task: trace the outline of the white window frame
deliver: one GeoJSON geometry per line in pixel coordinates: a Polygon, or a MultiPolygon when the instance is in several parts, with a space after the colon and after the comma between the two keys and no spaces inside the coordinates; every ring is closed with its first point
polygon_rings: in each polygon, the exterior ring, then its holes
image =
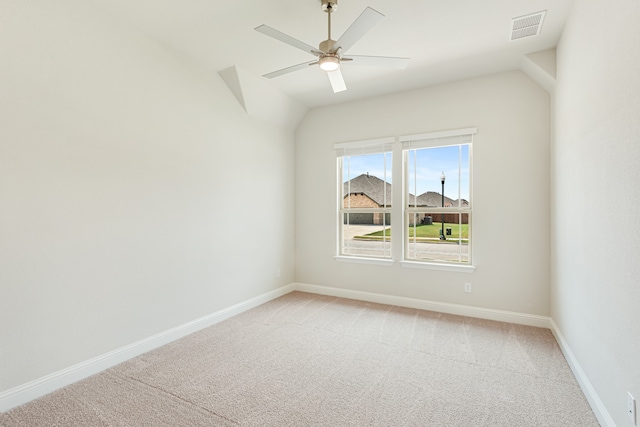
{"type": "MultiPolygon", "coordinates": [[[[344,208],[344,185],[342,181],[343,177],[344,161],[345,157],[370,154],[375,154],[388,153],[393,156],[393,144],[397,138],[393,137],[347,142],[333,144],[337,157],[337,213],[337,237],[336,260],[361,263],[383,265],[393,265],[393,251],[390,240],[384,243],[389,244],[388,256],[364,255],[356,255],[343,252],[343,236],[344,228],[343,223],[345,214],[369,213],[382,213],[384,219],[387,215],[392,216],[393,207],[373,208],[344,208]]],[[[389,175],[390,177],[393,170],[392,166],[389,175]]]]}
{"type": "MultiPolygon", "coordinates": [[[[393,266],[397,260],[402,267],[471,273],[475,271],[476,267],[473,263],[471,242],[473,198],[473,137],[477,132],[477,128],[466,128],[454,130],[408,135],[339,143],[334,144],[337,157],[337,187],[336,218],[337,222],[336,233],[336,261],[343,262],[393,266]],[[406,181],[407,169],[405,161],[405,147],[409,141],[415,147],[420,141],[427,141],[434,146],[443,146],[442,141],[448,138],[470,135],[469,156],[469,187],[469,209],[464,212],[469,214],[469,263],[448,263],[406,259],[408,232],[406,200],[408,196],[406,181]],[[391,256],[387,258],[342,254],[343,220],[345,212],[343,206],[343,175],[341,159],[346,155],[381,153],[380,146],[385,146],[385,151],[391,151],[393,158],[392,165],[392,204],[390,210],[385,210],[385,214],[391,212],[392,224],[397,224],[394,228],[398,236],[398,228],[402,229],[403,239],[394,239],[391,248],[391,256]]],[[[359,213],[353,210],[352,210],[347,213],[359,213]]],[[[443,144],[447,145],[460,145],[458,144],[443,144]]],[[[442,210],[444,214],[450,212],[442,210]]]]}
{"type": "MultiPolygon", "coordinates": [[[[473,182],[473,137],[477,132],[477,128],[467,128],[455,130],[400,136],[399,140],[402,145],[403,195],[403,249],[401,265],[410,268],[426,268],[453,271],[474,271],[472,255],[472,239],[473,182]],[[459,204],[457,207],[409,207],[409,176],[408,153],[411,150],[452,146],[468,145],[469,149],[469,207],[464,207],[459,204]],[[459,220],[461,224],[463,214],[468,215],[468,261],[424,260],[409,258],[409,246],[411,242],[409,235],[409,215],[426,212],[431,213],[460,215],[459,220]]],[[[460,199],[460,174],[458,180],[458,194],[460,199]]],[[[462,257],[462,245],[457,256],[462,257]]]]}

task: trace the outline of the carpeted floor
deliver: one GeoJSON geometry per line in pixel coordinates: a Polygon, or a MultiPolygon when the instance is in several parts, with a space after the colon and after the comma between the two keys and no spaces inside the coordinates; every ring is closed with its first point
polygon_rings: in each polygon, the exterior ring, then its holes
{"type": "Polygon", "coordinates": [[[371,426],[599,426],[550,330],[296,292],[294,292],[161,348],[138,357],[92,377],[0,415],[0,426],[230,426],[371,426]]]}

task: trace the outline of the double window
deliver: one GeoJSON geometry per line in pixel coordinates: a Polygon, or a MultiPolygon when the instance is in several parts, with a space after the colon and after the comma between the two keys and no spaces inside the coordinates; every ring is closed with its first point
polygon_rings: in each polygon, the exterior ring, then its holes
{"type": "Polygon", "coordinates": [[[342,258],[365,258],[428,264],[471,264],[472,186],[472,140],[475,129],[460,130],[386,138],[377,140],[335,144],[338,160],[338,256],[342,258]]]}

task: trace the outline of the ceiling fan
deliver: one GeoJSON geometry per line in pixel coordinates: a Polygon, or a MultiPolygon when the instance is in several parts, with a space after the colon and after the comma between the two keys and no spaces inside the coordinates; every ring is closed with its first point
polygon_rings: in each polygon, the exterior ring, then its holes
{"type": "Polygon", "coordinates": [[[292,66],[263,75],[263,77],[272,78],[307,68],[317,64],[322,70],[326,71],[334,93],[346,90],[346,86],[340,68],[341,64],[350,62],[357,65],[383,67],[402,69],[407,65],[409,58],[350,55],[349,57],[343,56],[348,50],[381,20],[386,16],[369,7],[368,6],[337,41],[331,39],[331,15],[337,8],[337,0],[321,0],[323,11],[327,13],[328,19],[328,39],[321,42],[318,49],[270,27],[266,25],[259,25],[255,30],[315,56],[316,60],[292,66]]]}

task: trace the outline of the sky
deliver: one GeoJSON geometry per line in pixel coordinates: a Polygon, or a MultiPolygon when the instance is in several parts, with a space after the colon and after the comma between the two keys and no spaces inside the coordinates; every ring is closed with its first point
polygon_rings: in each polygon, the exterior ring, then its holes
{"type": "MultiPolygon", "coordinates": [[[[441,179],[442,171],[446,175],[444,195],[454,200],[461,198],[469,200],[469,145],[451,146],[412,150],[407,150],[407,158],[409,177],[409,190],[411,194],[420,195],[430,190],[441,194],[442,188],[441,179]]],[[[380,154],[374,154],[350,156],[343,163],[343,183],[364,173],[369,173],[392,184],[392,153],[380,154]]]]}

